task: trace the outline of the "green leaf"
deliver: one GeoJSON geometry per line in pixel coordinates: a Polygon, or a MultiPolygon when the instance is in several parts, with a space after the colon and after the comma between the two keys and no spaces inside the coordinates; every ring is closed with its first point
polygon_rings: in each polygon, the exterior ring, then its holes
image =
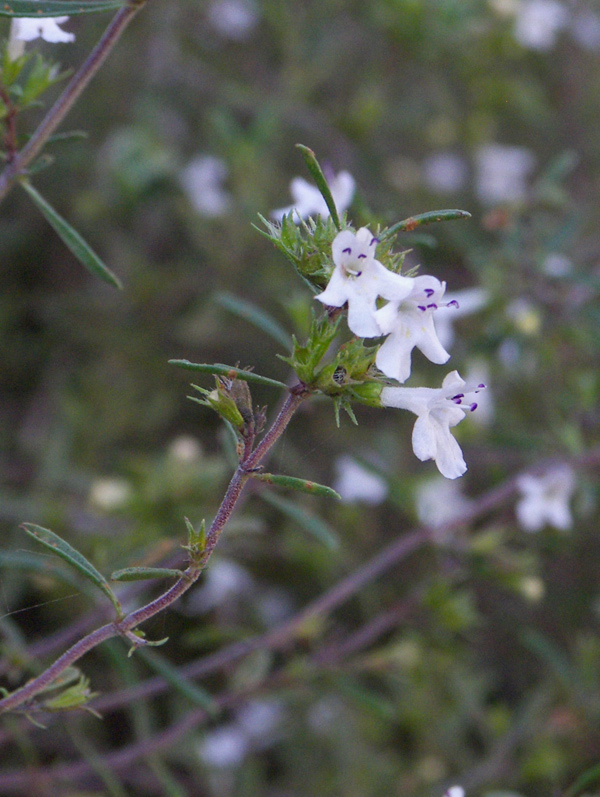
{"type": "Polygon", "coordinates": [[[574,797],[585,788],[586,788],[594,784],[598,785],[600,782],[600,764],[597,764],[592,767],[580,775],[576,780],[564,793],[564,797],[574,797]]]}
{"type": "Polygon", "coordinates": [[[38,525],[24,522],[20,527],[27,533],[71,565],[92,582],[110,599],[118,614],[122,614],[121,606],[116,596],[105,578],[83,555],[55,533],[38,525]]]}
{"type": "Polygon", "coordinates": [[[273,506],[294,521],[307,532],[321,543],[331,550],[335,550],[339,548],[339,541],[337,536],[330,526],[315,515],[306,511],[297,504],[274,494],[266,491],[260,493],[261,499],[273,506]]]}
{"type": "Polygon", "coordinates": [[[56,232],[82,265],[94,274],[115,287],[121,289],[122,285],[118,278],[113,274],[84,240],[51,206],[27,180],[21,180],[21,185],[56,232]]]}
{"type": "Polygon", "coordinates": [[[0,6],[0,16],[13,17],[44,17],[73,16],[85,13],[93,13],[121,8],[129,4],[126,0],[83,0],[79,2],[75,0],[9,0],[0,6]]]}
{"type": "Polygon", "coordinates": [[[336,491],[329,487],[318,483],[300,478],[283,475],[276,475],[268,473],[253,473],[252,476],[261,481],[278,486],[316,495],[336,498],[341,500],[341,496],[336,491]]]}
{"type": "Polygon", "coordinates": [[[183,571],[177,569],[165,568],[141,567],[130,567],[113,572],[110,578],[114,581],[133,581],[164,578],[180,578],[184,576],[183,571]]]}
{"type": "Polygon", "coordinates": [[[471,214],[466,211],[455,209],[431,211],[416,216],[410,217],[401,221],[384,231],[379,236],[381,241],[399,232],[408,232],[412,231],[418,227],[443,221],[471,218],[471,214]]]}
{"type": "Polygon", "coordinates": [[[240,368],[218,363],[214,364],[199,364],[184,360],[173,359],[168,361],[171,364],[189,370],[215,374],[224,376],[233,375],[242,380],[249,382],[287,389],[289,387],[283,383],[276,380],[261,376],[250,371],[244,370],[240,368]]]}
{"type": "Polygon", "coordinates": [[[313,151],[309,148],[301,144],[296,144],[296,147],[300,150],[302,154],[308,169],[313,177],[321,194],[326,203],[333,221],[338,230],[341,230],[341,225],[338,213],[327,181],[313,151]]]}
{"type": "Polygon", "coordinates": [[[216,302],[233,314],[249,322],[279,343],[288,349],[291,347],[292,341],[291,335],[274,319],[269,315],[251,303],[226,292],[220,292],[214,297],[216,302]]]}

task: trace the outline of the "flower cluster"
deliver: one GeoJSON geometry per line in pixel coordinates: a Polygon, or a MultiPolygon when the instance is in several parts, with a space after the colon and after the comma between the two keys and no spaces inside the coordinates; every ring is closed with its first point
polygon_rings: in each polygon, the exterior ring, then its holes
{"type": "MultiPolygon", "coordinates": [[[[410,375],[413,348],[417,348],[434,364],[445,364],[450,356],[440,341],[434,324],[434,314],[441,307],[458,307],[456,300],[442,302],[447,285],[431,275],[407,277],[389,270],[375,258],[378,241],[364,226],[355,233],[348,229],[339,232],[332,243],[332,257],[335,266],[326,289],[314,297],[325,305],[338,308],[348,304],[348,328],[361,338],[386,337],[376,353],[375,364],[385,376],[404,384],[410,375]],[[378,307],[378,299],[388,300],[384,307],[378,307]]],[[[477,407],[476,393],[485,386],[468,387],[456,370],[447,375],[439,389],[385,386],[379,396],[380,405],[410,410],[418,416],[412,438],[414,452],[420,460],[434,459],[443,476],[452,479],[461,476],[467,469],[460,447],[449,430],[477,407]]]]}

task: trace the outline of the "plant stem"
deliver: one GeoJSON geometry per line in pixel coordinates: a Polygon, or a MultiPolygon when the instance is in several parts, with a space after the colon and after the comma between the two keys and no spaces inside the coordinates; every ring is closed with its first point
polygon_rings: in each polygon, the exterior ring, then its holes
{"type": "Polygon", "coordinates": [[[16,180],[39,153],[50,136],[61,122],[86,86],[101,66],[131,20],[148,0],[133,0],[128,5],[119,10],[110,23],[100,40],[46,115],[23,149],[11,159],[0,177],[0,201],[7,195],[16,180]]]}
{"type": "MultiPolygon", "coordinates": [[[[22,687],[0,700],[0,714],[27,703],[49,685],[65,670],[85,654],[107,639],[119,635],[131,640],[130,632],[140,624],[164,610],[182,596],[199,577],[207,563],[250,475],[250,471],[257,467],[285,430],[298,406],[310,394],[304,385],[299,384],[291,389],[283,406],[264,438],[252,453],[248,452],[234,473],[218,511],[207,534],[206,546],[200,562],[191,564],[173,586],[153,601],[119,620],[106,624],[87,635],[72,646],[47,669],[37,677],[29,681],[22,687]]],[[[139,644],[144,644],[140,637],[139,644]]]]}

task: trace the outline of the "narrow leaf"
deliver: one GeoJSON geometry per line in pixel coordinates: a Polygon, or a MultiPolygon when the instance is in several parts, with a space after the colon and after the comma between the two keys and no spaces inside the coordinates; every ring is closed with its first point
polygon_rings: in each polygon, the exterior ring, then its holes
{"type": "Polygon", "coordinates": [[[341,500],[341,496],[336,491],[329,487],[318,483],[300,478],[283,475],[276,475],[268,473],[255,473],[251,476],[261,481],[278,486],[316,495],[336,498],[341,500]]]}
{"type": "Polygon", "coordinates": [[[122,613],[119,601],[105,578],[83,555],[55,533],[35,524],[25,523],[20,525],[24,531],[74,567],[89,580],[95,584],[109,598],[119,615],[122,613]]]}
{"type": "Polygon", "coordinates": [[[399,232],[408,232],[412,231],[418,227],[434,223],[445,221],[471,218],[471,214],[466,211],[455,209],[431,211],[416,216],[410,217],[401,221],[384,231],[379,236],[380,240],[387,238],[399,232]]]}
{"type": "Polygon", "coordinates": [[[218,363],[214,364],[201,364],[193,363],[187,360],[180,360],[175,359],[167,361],[171,364],[189,370],[215,374],[225,376],[234,376],[248,382],[262,384],[275,387],[288,389],[288,386],[281,382],[273,379],[261,376],[253,372],[244,370],[240,368],[218,363]]]}
{"type": "Polygon", "coordinates": [[[296,144],[296,147],[301,151],[307,167],[314,179],[316,184],[326,203],[333,221],[338,230],[341,230],[341,225],[338,213],[327,181],[313,151],[309,148],[301,144],[296,144]]]}
{"type": "Polygon", "coordinates": [[[339,541],[335,533],[330,526],[315,515],[308,512],[295,503],[276,495],[269,491],[260,492],[261,499],[276,508],[295,522],[317,540],[331,550],[336,550],[339,546],[339,541]]]}
{"type": "Polygon", "coordinates": [[[27,180],[21,180],[22,186],[55,231],[74,255],[85,268],[108,283],[117,288],[121,289],[122,285],[118,278],[114,275],[79,234],[79,233],[70,226],[39,193],[27,180]]]}
{"type": "Polygon", "coordinates": [[[114,581],[132,581],[165,578],[180,578],[184,576],[182,570],[166,568],[140,567],[132,567],[119,570],[112,573],[110,578],[114,581]]]}
{"type": "Polygon", "coordinates": [[[78,2],[74,0],[9,0],[0,5],[0,16],[13,17],[54,17],[67,15],[72,16],[88,13],[92,13],[116,9],[126,6],[127,2],[123,0],[82,0],[78,2]]]}
{"type": "Polygon", "coordinates": [[[277,342],[289,349],[292,344],[292,339],[290,334],[273,318],[252,303],[226,292],[220,292],[215,297],[215,301],[234,315],[247,321],[268,335],[277,342]]]}

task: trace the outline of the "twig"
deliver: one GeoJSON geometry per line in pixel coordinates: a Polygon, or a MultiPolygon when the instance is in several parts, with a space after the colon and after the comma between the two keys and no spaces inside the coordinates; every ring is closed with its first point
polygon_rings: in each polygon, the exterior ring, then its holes
{"type": "Polygon", "coordinates": [[[132,0],[129,4],[117,12],[99,41],[85,61],[73,77],[63,92],[50,109],[23,149],[10,160],[0,178],[0,202],[6,196],[18,178],[39,153],[50,136],[62,121],[91,79],[102,65],[131,20],[145,4],[148,0],[132,0]]]}

